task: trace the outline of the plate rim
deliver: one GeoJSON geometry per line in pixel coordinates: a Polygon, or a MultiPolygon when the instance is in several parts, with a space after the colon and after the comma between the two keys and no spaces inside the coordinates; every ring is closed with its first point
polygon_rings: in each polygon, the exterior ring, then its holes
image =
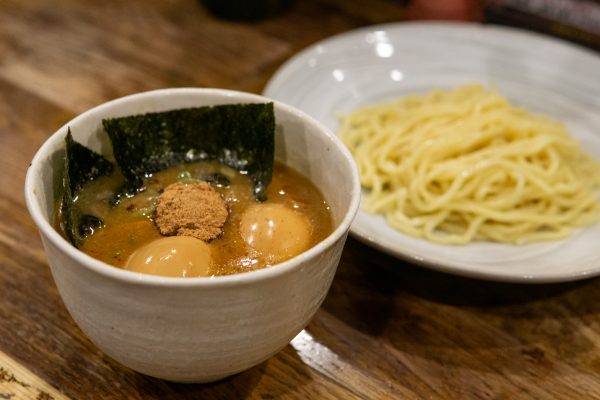
{"type": "Polygon", "coordinates": [[[334,34],[308,45],[295,53],[283,62],[271,76],[260,93],[266,97],[276,87],[292,65],[304,58],[319,46],[329,45],[341,39],[370,32],[393,29],[426,29],[471,30],[481,32],[485,35],[495,34],[520,36],[531,40],[535,40],[570,52],[574,51],[600,65],[600,58],[596,52],[579,44],[568,41],[564,39],[547,35],[542,33],[521,28],[495,24],[485,24],[474,22],[444,21],[399,21],[365,26],[334,34]]]}

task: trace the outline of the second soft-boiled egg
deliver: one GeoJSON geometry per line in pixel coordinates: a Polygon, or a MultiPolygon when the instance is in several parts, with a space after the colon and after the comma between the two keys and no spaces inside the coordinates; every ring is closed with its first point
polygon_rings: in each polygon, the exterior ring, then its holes
{"type": "Polygon", "coordinates": [[[171,236],[155,240],[143,246],[137,250],[130,256],[126,265],[125,269],[137,272],[170,277],[190,277],[209,276],[209,272],[212,261],[211,249],[209,245],[198,239],[186,236],[171,236]]]}
{"type": "Polygon", "coordinates": [[[280,262],[299,254],[310,247],[311,226],[306,217],[281,204],[263,204],[251,205],[244,213],[240,221],[240,233],[245,242],[251,247],[263,255],[268,255],[270,264],[280,262]]]}

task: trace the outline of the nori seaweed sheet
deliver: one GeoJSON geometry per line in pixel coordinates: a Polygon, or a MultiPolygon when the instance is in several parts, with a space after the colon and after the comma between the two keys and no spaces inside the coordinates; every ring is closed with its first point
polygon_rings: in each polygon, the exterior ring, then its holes
{"type": "Polygon", "coordinates": [[[115,159],[127,182],[126,191],[136,191],[142,187],[144,178],[153,173],[178,164],[203,160],[215,160],[247,174],[254,183],[254,195],[259,200],[265,200],[265,193],[272,176],[274,157],[274,140],[275,122],[273,103],[252,103],[248,104],[233,104],[180,109],[115,118],[103,119],[103,125],[111,140],[115,159]]]}
{"type": "Polygon", "coordinates": [[[69,127],[65,140],[66,149],[65,153],[63,179],[62,181],[63,195],[61,205],[61,212],[63,220],[65,234],[72,244],[79,247],[83,241],[84,237],[81,233],[80,221],[81,217],[73,206],[78,191],[84,184],[101,176],[108,175],[112,173],[114,167],[112,163],[99,154],[78,143],[73,138],[69,127]]]}

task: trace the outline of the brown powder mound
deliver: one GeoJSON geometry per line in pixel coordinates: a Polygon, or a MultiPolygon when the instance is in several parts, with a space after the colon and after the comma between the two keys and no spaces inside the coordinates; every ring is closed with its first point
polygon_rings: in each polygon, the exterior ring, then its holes
{"type": "Polygon", "coordinates": [[[167,186],[158,199],[155,222],[159,229],[161,234],[168,235],[191,236],[207,242],[219,236],[222,232],[222,228],[228,216],[228,212],[224,201],[218,192],[206,182],[187,184],[179,182],[167,186]]]}

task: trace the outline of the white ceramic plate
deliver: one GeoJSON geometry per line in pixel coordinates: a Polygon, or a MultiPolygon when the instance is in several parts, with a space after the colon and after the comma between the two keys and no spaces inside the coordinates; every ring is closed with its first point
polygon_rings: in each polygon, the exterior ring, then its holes
{"type": "MultiPolygon", "coordinates": [[[[441,23],[397,23],[369,27],[341,34],[320,42],[304,50],[285,63],[267,84],[264,95],[295,106],[309,113],[334,131],[338,129],[337,115],[360,106],[390,98],[428,91],[435,87],[446,88],[473,82],[495,85],[501,93],[515,103],[565,121],[570,132],[600,161],[600,57],[595,53],[545,36],[508,28],[467,24],[441,23]]],[[[458,247],[439,245],[404,235],[390,228],[382,217],[360,212],[350,229],[354,236],[371,245],[394,256],[449,273],[498,281],[540,283],[575,280],[600,275],[600,224],[579,231],[568,239],[556,242],[518,246],[481,242],[458,247]]]]}

